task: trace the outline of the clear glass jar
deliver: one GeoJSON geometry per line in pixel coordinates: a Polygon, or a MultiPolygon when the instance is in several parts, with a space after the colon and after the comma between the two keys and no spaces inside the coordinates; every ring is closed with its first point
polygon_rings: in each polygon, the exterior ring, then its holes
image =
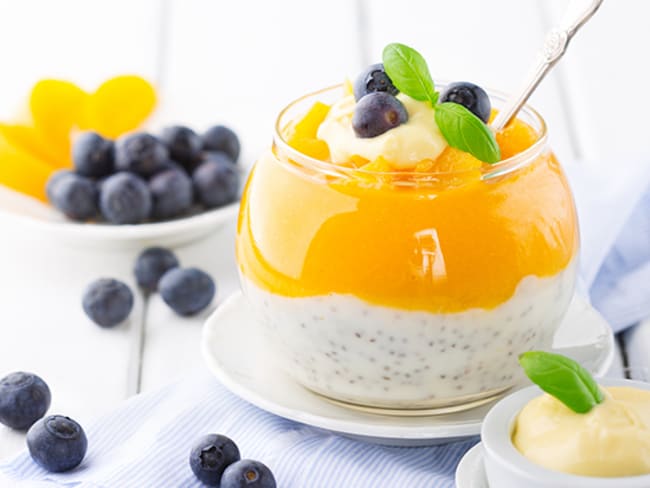
{"type": "MultiPolygon", "coordinates": [[[[518,116],[539,134],[531,147],[497,164],[470,171],[389,173],[349,168],[308,157],[289,146],[283,133],[290,123],[299,119],[316,100],[331,104],[343,95],[342,87],[332,87],[296,100],[281,112],[277,121],[273,147],[258,160],[251,174],[242,201],[237,240],[237,255],[243,291],[268,332],[269,344],[288,371],[302,385],[330,399],[352,406],[402,414],[457,410],[488,401],[514,385],[522,376],[516,359],[522,351],[548,348],[573,295],[579,239],[573,198],[561,167],[548,147],[545,121],[532,109],[526,106],[518,116]]],[[[492,103],[498,108],[504,97],[490,92],[492,103]]]]}

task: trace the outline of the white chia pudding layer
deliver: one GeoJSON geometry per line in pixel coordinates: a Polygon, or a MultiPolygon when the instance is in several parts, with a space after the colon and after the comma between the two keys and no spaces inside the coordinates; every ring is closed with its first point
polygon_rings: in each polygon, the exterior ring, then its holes
{"type": "Polygon", "coordinates": [[[323,296],[291,298],[269,293],[242,277],[244,292],[265,328],[270,346],[274,348],[285,369],[302,385],[319,393],[345,402],[384,408],[435,408],[490,396],[512,386],[524,377],[516,359],[521,352],[537,349],[550,349],[555,332],[565,314],[574,291],[575,264],[571,263],[566,269],[553,277],[543,278],[528,276],[521,281],[512,297],[494,309],[475,309],[454,313],[433,313],[398,309],[371,304],[350,295],[331,294],[323,296]]]}

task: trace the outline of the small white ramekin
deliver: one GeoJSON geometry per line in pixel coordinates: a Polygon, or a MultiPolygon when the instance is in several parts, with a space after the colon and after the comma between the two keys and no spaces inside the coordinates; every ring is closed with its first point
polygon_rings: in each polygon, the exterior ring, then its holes
{"type": "MultiPolygon", "coordinates": [[[[481,435],[484,452],[485,470],[490,487],[503,488],[650,488],[650,474],[639,476],[608,478],[571,475],[547,469],[527,459],[516,449],[511,440],[511,434],[517,415],[530,400],[543,393],[538,387],[532,386],[516,392],[500,400],[489,412],[483,422],[481,435]]],[[[650,383],[619,379],[598,379],[599,383],[605,386],[629,386],[650,391],[650,383]]]]}

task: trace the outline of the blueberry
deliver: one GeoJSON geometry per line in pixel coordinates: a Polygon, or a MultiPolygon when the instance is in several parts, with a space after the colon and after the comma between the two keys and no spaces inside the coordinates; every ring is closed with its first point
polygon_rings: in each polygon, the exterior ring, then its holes
{"type": "Polygon", "coordinates": [[[169,170],[176,170],[184,172],[190,172],[180,164],[170,159],[168,159],[159,165],[157,170],[152,177],[162,172],[169,170]]]}
{"type": "Polygon", "coordinates": [[[226,468],[222,476],[220,488],[276,488],[276,481],[270,469],[265,465],[258,461],[247,459],[243,459],[232,464],[226,468]]]}
{"type": "Polygon", "coordinates": [[[169,250],[159,247],[151,247],[143,251],[138,257],[135,264],[134,272],[138,285],[145,290],[151,292],[157,290],[160,278],[168,271],[179,266],[179,262],[176,256],[169,250]]]}
{"type": "Polygon", "coordinates": [[[203,150],[208,151],[222,151],[229,155],[233,161],[237,161],[240,153],[240,143],[238,138],[234,131],[227,127],[222,125],[218,125],[210,128],[202,135],[203,150]]]}
{"type": "Polygon", "coordinates": [[[352,126],[357,136],[361,138],[371,138],[382,134],[389,130],[398,126],[404,123],[408,120],[408,114],[402,103],[395,97],[385,92],[375,92],[362,97],[356,105],[352,119],[352,126]]]}
{"type": "Polygon", "coordinates": [[[192,178],[194,186],[194,190],[198,200],[208,208],[213,208],[222,206],[237,200],[239,188],[239,174],[234,165],[224,161],[218,161],[211,159],[201,164],[193,173],[192,178]]]}
{"type": "Polygon", "coordinates": [[[113,327],[126,319],[132,310],[134,300],[133,295],[129,287],[124,283],[115,279],[103,278],[95,281],[88,285],[83,294],[82,303],[83,309],[88,317],[97,324],[103,327],[113,327]]]}
{"type": "Polygon", "coordinates": [[[207,307],[210,303],[215,295],[216,287],[214,282],[208,274],[196,268],[175,268],[166,272],[160,280],[158,288],[161,295],[166,304],[172,308],[176,313],[182,316],[187,316],[195,314],[207,307]]]}
{"type": "Polygon", "coordinates": [[[226,153],[222,151],[207,151],[203,153],[203,161],[209,161],[213,160],[221,163],[236,164],[236,162],[226,153]]]}
{"type": "Polygon", "coordinates": [[[76,172],[81,175],[89,177],[98,178],[111,174],[114,169],[114,143],[110,140],[105,139],[100,135],[92,131],[83,133],[75,140],[72,149],[72,157],[76,172]]]}
{"type": "Polygon", "coordinates": [[[440,97],[440,103],[451,102],[459,104],[465,107],[471,112],[484,122],[487,123],[491,114],[491,105],[490,100],[486,92],[480,87],[474,84],[467,82],[454,82],[446,86],[440,97]]]}
{"type": "Polygon", "coordinates": [[[169,153],[165,145],[153,135],[142,132],[124,136],[118,139],[115,146],[115,165],[118,171],[129,171],[144,177],[147,177],[155,173],[162,164],[169,158],[169,153]]]}
{"type": "Polygon", "coordinates": [[[35,462],[45,469],[51,472],[63,472],[74,468],[80,464],[84,457],[87,449],[87,440],[84,430],[76,421],[61,415],[52,415],[37,421],[29,430],[26,437],[28,449],[35,462]]]}
{"type": "Polygon", "coordinates": [[[69,170],[64,169],[60,169],[52,173],[49,177],[46,184],[46,194],[49,201],[52,202],[54,197],[53,194],[53,189],[57,183],[65,176],[73,174],[73,172],[69,170]]]}
{"type": "Polygon", "coordinates": [[[208,486],[219,486],[221,477],[225,469],[230,465],[240,459],[239,449],[233,441],[226,436],[215,434],[210,434],[199,438],[192,448],[190,455],[190,467],[198,479],[208,486]]]}
{"type": "Polygon", "coordinates": [[[201,158],[202,142],[201,138],[190,128],[182,126],[171,126],[163,130],[160,137],[167,147],[171,158],[181,164],[188,170],[192,170],[197,165],[201,158]]]}
{"type": "Polygon", "coordinates": [[[136,224],[146,219],[150,216],[152,205],[152,200],[150,191],[145,181],[133,174],[124,172],[120,172],[109,177],[102,184],[100,195],[100,209],[105,219],[114,224],[136,224]]]}
{"type": "Polygon", "coordinates": [[[68,218],[79,221],[84,221],[92,218],[96,216],[98,212],[97,204],[98,192],[95,183],[91,180],[82,176],[72,173],[61,174],[55,173],[52,177],[52,181],[47,185],[46,190],[49,194],[52,205],[68,217],[68,218]]]}
{"type": "Polygon", "coordinates": [[[188,210],[191,206],[193,202],[193,189],[192,182],[188,175],[183,171],[173,170],[167,170],[154,175],[149,182],[149,187],[152,198],[152,217],[155,219],[167,219],[178,216],[188,210]]]}
{"type": "Polygon", "coordinates": [[[358,76],[355,81],[353,89],[355,98],[358,101],[366,95],[376,92],[386,92],[392,95],[396,95],[399,93],[398,89],[394,86],[391,80],[386,73],[382,63],[378,63],[370,66],[358,76]]]}
{"type": "Polygon", "coordinates": [[[51,403],[51,393],[46,383],[37,375],[24,372],[14,372],[0,380],[0,423],[14,429],[23,430],[28,428],[45,414],[51,403]]]}

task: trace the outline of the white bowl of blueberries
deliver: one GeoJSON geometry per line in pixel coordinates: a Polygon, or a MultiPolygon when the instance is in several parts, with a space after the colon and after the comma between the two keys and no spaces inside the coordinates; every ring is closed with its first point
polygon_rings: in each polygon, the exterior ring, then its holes
{"type": "Polygon", "coordinates": [[[73,169],[54,172],[47,183],[46,191],[51,207],[21,195],[0,194],[3,214],[48,232],[48,236],[69,242],[90,244],[94,246],[140,246],[152,243],[170,246],[183,244],[206,236],[236,217],[243,171],[237,163],[240,152],[240,142],[234,131],[223,125],[215,125],[200,135],[185,126],[175,125],[163,129],[157,136],[147,132],[132,132],[112,141],[92,131],[80,133],[74,140],[72,149],[73,169]]]}

